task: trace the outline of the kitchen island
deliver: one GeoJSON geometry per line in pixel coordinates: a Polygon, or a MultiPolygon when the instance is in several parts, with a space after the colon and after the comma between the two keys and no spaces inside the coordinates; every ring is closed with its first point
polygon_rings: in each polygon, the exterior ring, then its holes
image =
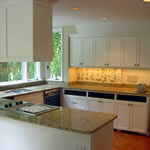
{"type": "MultiPolygon", "coordinates": [[[[116,117],[116,115],[97,112],[92,112],[74,109],[60,107],[53,111],[48,112],[38,116],[36,116],[20,113],[11,110],[9,111],[0,109],[0,144],[2,150],[112,150],[112,139],[113,125],[113,121],[116,117]]],[[[3,105],[12,102],[9,100],[1,99],[0,102],[1,107],[3,105]]]]}

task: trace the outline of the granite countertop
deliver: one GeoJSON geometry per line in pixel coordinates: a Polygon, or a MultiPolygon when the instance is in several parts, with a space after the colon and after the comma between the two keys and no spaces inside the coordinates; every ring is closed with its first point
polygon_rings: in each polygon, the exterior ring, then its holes
{"type": "Polygon", "coordinates": [[[53,85],[49,84],[46,84],[35,86],[20,88],[21,89],[25,89],[32,90],[28,92],[16,93],[8,93],[9,90],[5,91],[1,91],[0,93],[0,97],[2,98],[14,96],[20,95],[27,94],[35,92],[43,91],[47,90],[60,88],[71,89],[80,90],[95,91],[99,92],[114,93],[131,94],[135,95],[144,96],[149,96],[150,94],[150,88],[147,88],[146,92],[144,93],[138,93],[137,90],[136,86],[126,85],[121,85],[117,84],[119,85],[111,84],[95,84],[77,83],[71,84],[66,83],[62,84],[53,85]]]}
{"type": "MultiPolygon", "coordinates": [[[[25,114],[15,112],[11,111],[8,111],[0,109],[0,116],[2,116],[17,120],[25,122],[31,123],[48,127],[56,128],[65,130],[79,133],[90,134],[101,128],[112,121],[118,117],[114,114],[110,114],[98,112],[83,111],[83,110],[72,109],[61,107],[60,108],[60,109],[48,112],[39,116],[33,116],[25,114]]],[[[10,102],[10,100],[2,99],[0,99],[0,106],[6,104],[10,102]]]]}

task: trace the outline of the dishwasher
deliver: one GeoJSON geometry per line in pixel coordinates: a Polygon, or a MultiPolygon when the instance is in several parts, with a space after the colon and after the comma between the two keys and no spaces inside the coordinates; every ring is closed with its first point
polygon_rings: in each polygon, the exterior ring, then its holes
{"type": "Polygon", "coordinates": [[[49,105],[57,106],[61,106],[60,97],[60,89],[52,89],[54,90],[50,90],[44,91],[44,104],[49,105]]]}

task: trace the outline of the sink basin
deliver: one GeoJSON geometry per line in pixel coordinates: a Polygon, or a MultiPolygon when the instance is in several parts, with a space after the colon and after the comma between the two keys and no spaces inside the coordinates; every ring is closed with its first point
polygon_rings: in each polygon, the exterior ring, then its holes
{"type": "Polygon", "coordinates": [[[15,89],[11,90],[4,93],[18,93],[29,92],[33,90],[25,89],[15,89]]]}

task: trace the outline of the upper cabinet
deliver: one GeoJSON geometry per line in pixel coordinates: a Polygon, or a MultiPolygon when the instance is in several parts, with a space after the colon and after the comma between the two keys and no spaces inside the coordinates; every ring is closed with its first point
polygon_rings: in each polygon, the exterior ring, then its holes
{"type": "Polygon", "coordinates": [[[134,68],[138,67],[139,63],[138,62],[138,51],[137,44],[138,46],[137,42],[137,38],[135,37],[123,37],[122,40],[122,47],[123,51],[122,60],[122,66],[125,67],[130,68],[134,68]]]}
{"type": "Polygon", "coordinates": [[[122,50],[121,39],[116,37],[112,38],[108,38],[108,42],[109,40],[108,45],[108,61],[107,66],[112,67],[121,67],[121,58],[122,50]]]}
{"type": "Polygon", "coordinates": [[[89,67],[94,65],[94,55],[93,51],[94,47],[94,40],[89,38],[75,38],[70,40],[70,48],[71,46],[70,53],[70,65],[74,67],[85,67],[89,66],[89,67]]]}
{"type": "Polygon", "coordinates": [[[138,64],[139,63],[138,67],[139,65],[139,68],[150,68],[150,57],[149,59],[150,53],[150,36],[146,36],[144,37],[138,37],[138,45],[139,49],[139,53],[138,60],[139,58],[138,62],[139,60],[138,64]]]}
{"type": "Polygon", "coordinates": [[[150,53],[150,36],[144,36],[140,37],[138,36],[118,37],[108,37],[96,36],[98,37],[87,36],[83,37],[79,36],[71,36],[70,39],[70,45],[71,43],[70,52],[71,50],[70,57],[70,65],[74,67],[95,67],[124,68],[150,68],[150,61],[149,57],[150,53]]]}
{"type": "Polygon", "coordinates": [[[0,62],[4,62],[27,61],[49,61],[51,60],[53,55],[52,38],[52,4],[51,0],[44,0],[46,1],[38,0],[32,0],[28,1],[20,0],[10,0],[6,1],[0,2],[0,62]]]}

